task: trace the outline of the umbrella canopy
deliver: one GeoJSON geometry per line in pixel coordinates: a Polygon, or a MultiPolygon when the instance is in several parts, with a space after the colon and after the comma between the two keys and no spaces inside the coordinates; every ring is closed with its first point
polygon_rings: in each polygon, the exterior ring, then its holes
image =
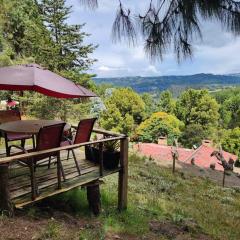
{"type": "Polygon", "coordinates": [[[97,97],[94,93],[81,86],[76,84],[73,82],[40,66],[36,64],[28,64],[26,65],[21,65],[5,67],[0,68],[0,90],[4,90],[21,91],[26,90],[35,91],[43,94],[48,96],[60,98],[76,98],[93,97],[97,97]]]}

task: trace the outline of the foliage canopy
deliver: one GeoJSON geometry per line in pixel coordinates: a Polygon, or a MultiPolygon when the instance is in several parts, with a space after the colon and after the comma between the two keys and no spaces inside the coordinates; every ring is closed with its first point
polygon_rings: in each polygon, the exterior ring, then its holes
{"type": "Polygon", "coordinates": [[[102,114],[100,122],[101,126],[105,128],[111,130],[115,130],[127,134],[131,133],[134,128],[134,124],[138,124],[141,122],[144,115],[145,105],[141,97],[130,88],[122,88],[113,90],[112,94],[107,98],[105,102],[106,110],[102,114]]]}
{"type": "Polygon", "coordinates": [[[182,121],[183,121],[186,126],[190,124],[199,124],[205,129],[212,126],[217,126],[219,117],[218,109],[219,111],[219,106],[215,99],[205,90],[196,90],[190,89],[185,91],[184,91],[179,98],[176,103],[176,108],[175,113],[178,118],[182,121]]]}
{"type": "Polygon", "coordinates": [[[173,143],[174,139],[179,137],[184,126],[184,124],[173,115],[165,113],[166,112],[156,112],[158,113],[153,113],[150,117],[150,118],[141,123],[137,129],[136,128],[136,133],[140,142],[157,142],[158,138],[161,136],[167,136],[168,138],[168,143],[171,144],[173,143]]]}

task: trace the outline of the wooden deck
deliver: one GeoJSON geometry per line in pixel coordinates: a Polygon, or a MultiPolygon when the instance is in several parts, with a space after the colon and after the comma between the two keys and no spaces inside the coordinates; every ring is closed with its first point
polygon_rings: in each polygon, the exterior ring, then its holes
{"type": "Polygon", "coordinates": [[[24,206],[51,196],[68,191],[79,186],[87,185],[87,189],[88,193],[98,184],[98,180],[111,174],[118,173],[118,209],[123,211],[127,206],[127,195],[128,173],[128,140],[127,136],[98,129],[94,129],[95,134],[100,135],[100,140],[60,147],[52,149],[6,157],[0,152],[0,211],[7,211],[11,216],[14,212],[12,206],[19,208],[24,206]],[[43,154],[57,152],[61,153],[60,154],[66,180],[57,178],[60,177],[59,166],[57,171],[56,159],[52,161],[51,167],[48,170],[48,159],[45,160],[36,168],[35,177],[38,188],[38,193],[36,198],[32,196],[32,192],[29,167],[23,166],[18,163],[22,159],[30,159],[43,154]],[[103,158],[103,144],[109,141],[120,141],[120,160],[119,165],[117,168],[110,170],[104,169],[103,158]],[[97,164],[85,159],[84,147],[92,144],[99,146],[99,163],[97,164]],[[81,176],[78,172],[75,163],[70,153],[70,159],[67,159],[67,154],[68,150],[74,150],[81,170],[81,176]]]}
{"type": "Polygon", "coordinates": [[[100,168],[99,164],[95,164],[84,158],[85,157],[83,152],[79,150],[75,150],[77,158],[81,170],[81,174],[79,177],[75,163],[72,157],[70,155],[70,159],[66,160],[66,154],[64,153],[61,157],[66,180],[62,182],[62,188],[57,190],[57,169],[53,159],[50,169],[48,169],[47,160],[40,165],[36,170],[36,176],[39,193],[39,196],[32,202],[31,198],[30,172],[28,167],[23,167],[16,163],[10,165],[9,170],[9,184],[10,196],[13,203],[18,208],[31,203],[69,190],[80,186],[98,179],[105,176],[118,172],[121,168],[117,168],[112,170],[103,170],[103,176],[100,176],[100,168]]]}

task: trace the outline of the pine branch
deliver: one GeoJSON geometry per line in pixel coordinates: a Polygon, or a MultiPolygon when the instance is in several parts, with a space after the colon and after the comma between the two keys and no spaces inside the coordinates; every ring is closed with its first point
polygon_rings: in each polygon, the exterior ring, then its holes
{"type": "Polygon", "coordinates": [[[79,0],[81,4],[89,8],[90,9],[94,10],[94,9],[98,8],[98,0],[79,0]]]}
{"type": "Polygon", "coordinates": [[[125,40],[130,44],[135,44],[137,36],[132,20],[130,14],[131,13],[129,9],[127,10],[124,9],[121,2],[120,2],[118,11],[117,12],[115,20],[112,27],[112,37],[114,42],[125,40]]]}
{"type": "MultiPolygon", "coordinates": [[[[214,20],[218,22],[227,30],[236,35],[240,35],[240,2],[232,0],[156,0],[158,1],[149,0],[149,6],[145,13],[141,15],[137,14],[133,15],[130,10],[124,8],[120,0],[119,1],[119,6],[112,29],[113,42],[125,40],[131,43],[135,43],[136,41],[138,31],[145,41],[145,50],[150,59],[163,59],[164,54],[173,47],[175,53],[178,61],[193,56],[192,43],[194,38],[202,38],[201,30],[199,26],[199,21],[200,17],[206,20],[214,20]]],[[[97,0],[80,0],[81,3],[86,4],[90,6],[97,7],[97,0]]]]}

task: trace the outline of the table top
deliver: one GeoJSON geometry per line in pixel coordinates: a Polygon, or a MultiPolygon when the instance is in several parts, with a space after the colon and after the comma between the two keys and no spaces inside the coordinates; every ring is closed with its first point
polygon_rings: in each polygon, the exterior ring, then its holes
{"type": "MultiPolygon", "coordinates": [[[[17,121],[13,121],[0,124],[0,130],[7,132],[16,133],[35,134],[37,134],[39,131],[41,127],[53,125],[54,124],[62,123],[65,121],[57,120],[19,120],[17,121]]],[[[68,124],[66,124],[64,128],[64,132],[65,131],[69,130],[71,126],[68,124]]]]}

